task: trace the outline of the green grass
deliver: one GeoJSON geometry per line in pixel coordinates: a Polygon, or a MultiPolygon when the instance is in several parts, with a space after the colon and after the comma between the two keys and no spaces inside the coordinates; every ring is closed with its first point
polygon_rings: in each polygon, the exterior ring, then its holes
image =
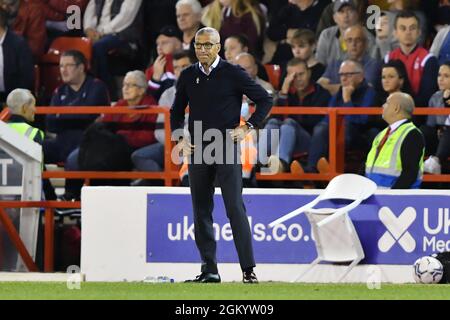
{"type": "Polygon", "coordinates": [[[378,299],[425,299],[434,300],[443,299],[450,300],[450,285],[430,285],[408,284],[401,285],[383,284],[379,290],[369,290],[366,285],[360,284],[295,284],[271,282],[261,283],[257,285],[246,285],[239,283],[205,284],[185,284],[181,283],[167,284],[125,283],[81,283],[81,290],[69,290],[65,283],[4,282],[0,284],[0,299],[60,299],[64,300],[71,299],[102,299],[165,300],[273,300],[281,299],[286,300],[321,299],[362,299],[367,300],[378,299]]]}

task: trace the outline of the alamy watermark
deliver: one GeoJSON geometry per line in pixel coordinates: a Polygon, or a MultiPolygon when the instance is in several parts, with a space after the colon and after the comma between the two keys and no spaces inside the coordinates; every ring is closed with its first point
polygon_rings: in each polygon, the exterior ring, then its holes
{"type": "Polygon", "coordinates": [[[178,165],[182,163],[193,164],[243,164],[243,159],[246,164],[254,165],[261,164],[261,174],[274,174],[274,169],[266,166],[269,165],[269,154],[278,155],[279,153],[280,129],[274,129],[269,130],[263,129],[258,131],[259,141],[257,142],[252,139],[248,139],[246,135],[239,141],[235,142],[231,136],[232,129],[226,130],[226,132],[213,128],[203,130],[202,121],[194,121],[192,135],[184,129],[178,129],[173,132],[171,140],[177,142],[183,139],[194,146],[193,153],[189,156],[184,155],[179,148],[172,148],[171,161],[178,165]],[[257,156],[250,156],[253,148],[257,148],[257,156]]]}
{"type": "Polygon", "coordinates": [[[82,15],[81,8],[76,5],[72,5],[67,8],[66,12],[67,16],[68,17],[66,22],[68,30],[81,30],[82,28],[82,15]]]}
{"type": "Polygon", "coordinates": [[[69,274],[69,276],[66,282],[67,289],[72,290],[80,290],[81,288],[82,277],[80,267],[75,265],[72,265],[67,268],[67,274],[69,274]]]}

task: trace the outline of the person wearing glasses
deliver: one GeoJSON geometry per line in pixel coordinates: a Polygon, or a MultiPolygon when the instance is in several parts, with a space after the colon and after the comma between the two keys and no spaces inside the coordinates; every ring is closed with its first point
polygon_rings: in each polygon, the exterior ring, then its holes
{"type": "MultiPolygon", "coordinates": [[[[101,80],[95,78],[87,73],[87,61],[84,55],[80,51],[74,50],[70,50],[63,53],[60,59],[60,73],[63,84],[55,90],[50,103],[51,106],[110,106],[110,100],[107,87],[101,80]]],[[[46,117],[46,127],[47,133],[43,145],[44,158],[46,164],[53,164],[65,162],[70,153],[79,146],[85,130],[99,115],[65,114],[48,114],[46,117]]],[[[66,186],[66,196],[68,200],[73,198],[69,189],[74,180],[68,180],[66,186]]],[[[53,199],[56,197],[52,191],[46,192],[47,199],[53,199]]]]}
{"type": "Polygon", "coordinates": [[[219,32],[215,28],[205,27],[196,32],[194,48],[199,62],[183,70],[178,80],[175,100],[171,109],[171,127],[174,139],[178,141],[177,148],[183,156],[187,156],[189,161],[188,170],[194,213],[195,240],[202,260],[201,274],[191,281],[196,283],[217,282],[221,281],[217,266],[216,247],[212,216],[215,178],[221,188],[226,211],[230,222],[242,272],[244,283],[257,283],[258,281],[254,272],[255,262],[253,253],[252,236],[242,196],[242,165],[237,161],[240,157],[238,148],[240,143],[253,128],[260,126],[271,108],[273,102],[271,96],[247,74],[245,70],[222,59],[218,55],[221,48],[219,32]],[[244,94],[256,104],[256,110],[244,125],[240,125],[241,107],[244,94]],[[214,133],[215,156],[210,152],[208,157],[207,151],[211,150],[212,142],[199,143],[195,141],[201,141],[204,133],[214,133]],[[185,109],[189,103],[189,136],[185,136],[183,129],[185,116],[185,109]]]}
{"type": "Polygon", "coordinates": [[[370,57],[367,50],[367,39],[363,26],[358,25],[347,28],[344,34],[344,41],[347,47],[346,58],[344,59],[335,59],[328,65],[324,73],[320,78],[318,82],[333,95],[337,93],[340,87],[339,69],[343,60],[348,59],[359,61],[363,66],[366,79],[368,83],[374,87],[378,85],[380,76],[380,64],[377,60],[370,57]]]}
{"type": "MultiPolygon", "coordinates": [[[[328,107],[370,107],[375,105],[376,92],[365,80],[364,68],[359,62],[352,60],[346,60],[342,62],[339,70],[339,74],[341,86],[336,95],[332,96],[328,107]]],[[[368,122],[368,115],[349,115],[345,117],[345,144],[347,148],[368,148],[369,144],[372,139],[379,131],[371,132],[368,122]]],[[[327,118],[314,127],[308,155],[307,165],[304,169],[305,172],[318,172],[317,168],[317,164],[320,159],[328,154],[329,144],[329,123],[327,118]]]]}

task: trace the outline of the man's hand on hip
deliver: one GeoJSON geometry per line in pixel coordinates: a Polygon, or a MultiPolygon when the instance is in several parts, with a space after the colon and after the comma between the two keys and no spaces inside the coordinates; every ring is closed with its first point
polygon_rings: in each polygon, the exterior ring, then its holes
{"type": "Polygon", "coordinates": [[[179,141],[175,147],[176,149],[177,147],[177,152],[181,154],[184,157],[191,155],[194,151],[195,145],[192,145],[187,139],[183,139],[179,141]]]}
{"type": "Polygon", "coordinates": [[[234,142],[239,142],[245,139],[245,137],[250,130],[249,126],[246,124],[239,126],[231,131],[230,133],[231,137],[234,142]]]}

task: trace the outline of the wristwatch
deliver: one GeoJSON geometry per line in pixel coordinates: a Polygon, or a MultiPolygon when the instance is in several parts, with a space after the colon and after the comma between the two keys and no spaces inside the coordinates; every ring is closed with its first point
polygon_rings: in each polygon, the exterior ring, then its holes
{"type": "Polygon", "coordinates": [[[249,129],[250,130],[251,130],[255,129],[254,125],[247,121],[245,123],[249,129]]]}

